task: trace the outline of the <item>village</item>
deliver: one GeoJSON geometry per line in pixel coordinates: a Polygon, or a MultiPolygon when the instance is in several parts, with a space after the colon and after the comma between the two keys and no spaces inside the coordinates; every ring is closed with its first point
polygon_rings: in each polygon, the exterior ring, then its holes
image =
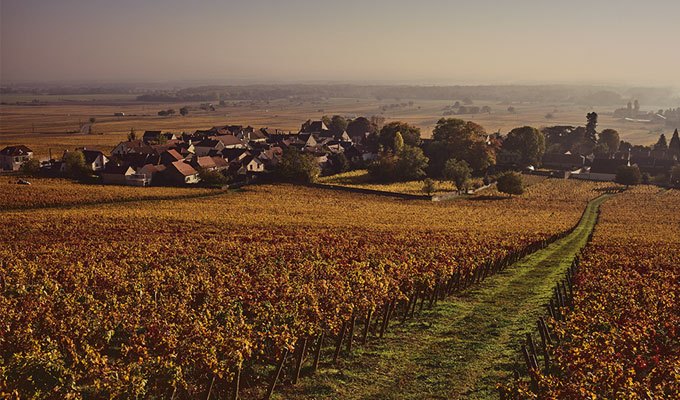
{"type": "MultiPolygon", "coordinates": [[[[8,146],[0,151],[0,169],[6,171],[27,171],[30,163],[35,174],[53,177],[73,177],[73,159],[81,163],[81,176],[88,176],[88,181],[111,185],[150,186],[215,186],[240,185],[277,179],[276,171],[285,152],[289,151],[306,155],[315,161],[320,175],[331,175],[351,170],[369,168],[386,154],[394,152],[391,142],[385,145],[382,131],[366,118],[349,131],[345,123],[338,128],[326,117],[322,120],[308,120],[302,124],[298,132],[287,132],[276,129],[237,125],[215,126],[209,129],[178,133],[147,130],[140,136],[132,129],[126,141],[119,143],[109,154],[97,149],[85,147],[65,151],[60,158],[33,160],[33,151],[25,145],[8,146]],[[366,128],[356,130],[357,125],[366,128]]],[[[615,137],[609,151],[597,149],[608,144],[591,142],[582,153],[572,150],[584,148],[582,143],[575,147],[563,146],[565,140],[571,135],[583,136],[578,127],[559,127],[543,128],[540,135],[545,147],[551,146],[552,152],[543,151],[532,161],[521,155],[526,151],[499,133],[475,133],[476,139],[492,156],[493,162],[486,168],[474,171],[478,175],[489,176],[503,171],[514,170],[530,174],[596,181],[614,181],[620,167],[637,167],[643,183],[675,184],[680,154],[680,140],[676,129],[669,144],[663,135],[655,146],[634,146],[615,137]]],[[[424,150],[426,156],[434,152],[435,139],[422,139],[418,136],[409,140],[412,147],[424,150]]],[[[405,129],[409,125],[394,121],[390,126],[405,129]]]]}
{"type": "MultiPolygon", "coordinates": [[[[142,186],[159,185],[190,185],[199,183],[203,171],[217,172],[234,183],[255,181],[273,170],[278,163],[285,149],[292,148],[313,155],[323,171],[332,170],[339,161],[339,155],[358,163],[370,160],[375,153],[361,145],[361,138],[350,138],[346,132],[333,135],[322,121],[307,121],[299,132],[293,133],[268,128],[256,129],[249,126],[229,125],[179,134],[157,131],[145,131],[139,139],[133,130],[126,141],[120,143],[108,154],[96,149],[80,148],[73,151],[82,153],[87,170],[100,177],[102,184],[142,186]]],[[[6,171],[18,171],[24,163],[34,158],[32,150],[23,145],[5,147],[0,153],[2,169],[6,171]]],[[[51,158],[40,162],[41,173],[51,176],[62,176],[68,171],[65,159],[69,156],[67,150],[60,160],[51,158]]]]}

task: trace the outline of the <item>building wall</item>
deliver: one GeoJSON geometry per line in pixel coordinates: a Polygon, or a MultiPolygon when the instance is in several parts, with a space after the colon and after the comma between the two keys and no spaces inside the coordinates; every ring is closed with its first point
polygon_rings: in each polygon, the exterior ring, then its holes
{"type": "Polygon", "coordinates": [[[32,158],[32,152],[27,155],[23,156],[10,156],[0,155],[0,169],[3,170],[15,171],[19,170],[22,164],[32,158]]]}

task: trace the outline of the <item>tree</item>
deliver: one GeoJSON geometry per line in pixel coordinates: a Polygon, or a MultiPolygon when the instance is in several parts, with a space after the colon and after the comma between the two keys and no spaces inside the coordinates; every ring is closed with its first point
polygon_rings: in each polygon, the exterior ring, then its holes
{"type": "Polygon", "coordinates": [[[668,146],[666,138],[664,134],[662,133],[659,138],[657,142],[653,147],[654,150],[668,150],[669,147],[668,146]]]}
{"type": "Polygon", "coordinates": [[[633,116],[637,116],[640,110],[640,106],[638,100],[634,100],[634,111],[633,116]]]}
{"type": "Polygon", "coordinates": [[[404,148],[404,140],[400,132],[396,132],[396,133],[393,140],[393,144],[392,148],[396,154],[400,154],[404,148]]]}
{"type": "Polygon", "coordinates": [[[209,186],[220,186],[224,185],[228,183],[228,179],[224,175],[217,171],[200,168],[198,172],[199,172],[199,176],[202,183],[209,186]]]}
{"type": "Polygon", "coordinates": [[[433,140],[424,146],[425,153],[430,159],[430,176],[442,176],[444,166],[447,160],[454,158],[458,160],[465,160],[475,172],[482,173],[495,162],[495,147],[486,144],[486,133],[483,127],[473,122],[452,118],[441,118],[433,130],[433,140]]]}
{"type": "Polygon", "coordinates": [[[27,175],[33,176],[37,176],[40,172],[41,165],[39,160],[35,159],[30,159],[22,164],[20,168],[21,172],[27,175]]]}
{"type": "Polygon", "coordinates": [[[596,156],[600,157],[604,157],[610,154],[610,150],[607,144],[605,143],[598,143],[593,149],[593,154],[596,156]]]}
{"type": "Polygon", "coordinates": [[[629,142],[621,140],[619,146],[619,150],[623,152],[629,152],[633,147],[633,145],[629,142]]]}
{"type": "Polygon", "coordinates": [[[356,136],[366,137],[377,134],[378,131],[376,125],[375,125],[365,117],[358,117],[348,123],[346,130],[350,137],[358,137],[356,136]]]}
{"type": "Polygon", "coordinates": [[[423,182],[423,186],[422,191],[428,195],[429,196],[431,196],[436,190],[436,185],[434,180],[430,178],[426,178],[423,182]]]}
{"type": "Polygon", "coordinates": [[[591,112],[586,115],[587,120],[586,127],[586,138],[593,144],[597,142],[597,133],[596,129],[598,121],[598,114],[595,112],[591,112]]]}
{"type": "Polygon", "coordinates": [[[313,183],[318,177],[320,173],[320,168],[314,156],[310,154],[303,153],[296,149],[291,147],[284,151],[281,160],[277,166],[279,174],[283,179],[296,182],[313,183]]]}
{"type": "Polygon", "coordinates": [[[88,130],[88,134],[93,134],[94,132],[93,128],[96,121],[96,118],[94,117],[90,117],[89,120],[90,123],[87,128],[88,130]]]}
{"type": "Polygon", "coordinates": [[[405,145],[418,146],[420,143],[420,139],[421,133],[420,128],[414,126],[400,121],[394,121],[383,126],[379,133],[378,141],[385,148],[391,147],[392,143],[394,142],[394,138],[397,132],[401,133],[405,145]]]}
{"type": "Polygon", "coordinates": [[[398,154],[397,169],[398,173],[396,179],[404,181],[422,179],[426,174],[426,170],[428,166],[429,159],[424,154],[420,148],[411,146],[404,146],[403,150],[398,154]]]}
{"type": "Polygon", "coordinates": [[[130,132],[129,132],[127,137],[128,141],[133,141],[137,139],[137,137],[136,132],[134,128],[131,128],[130,132]]]}
{"type": "Polygon", "coordinates": [[[346,130],[348,125],[348,121],[343,117],[339,115],[334,115],[329,121],[327,125],[330,131],[334,134],[340,134],[346,130]]]}
{"type": "Polygon", "coordinates": [[[516,108],[512,106],[509,106],[507,109],[507,111],[510,113],[514,113],[512,114],[516,113],[516,108]]]}
{"type": "Polygon", "coordinates": [[[539,165],[545,151],[545,140],[544,135],[537,129],[529,126],[525,126],[520,128],[516,128],[510,131],[502,144],[502,150],[515,151],[521,155],[520,163],[525,166],[532,165],[536,166],[539,165]]]}
{"type": "Polygon", "coordinates": [[[512,195],[520,195],[524,192],[522,175],[516,172],[507,172],[497,177],[497,190],[502,193],[506,193],[512,197],[512,195]]]}
{"type": "Polygon", "coordinates": [[[675,156],[679,161],[680,159],[680,137],[677,129],[676,128],[671,139],[668,146],[669,152],[671,156],[675,156]]]}
{"type": "Polygon", "coordinates": [[[620,136],[617,130],[611,129],[605,129],[599,134],[598,143],[606,145],[608,150],[613,153],[619,150],[620,142],[620,136]]]}
{"type": "Polygon", "coordinates": [[[348,171],[351,167],[351,163],[347,158],[344,153],[336,153],[329,155],[329,160],[331,165],[331,169],[333,173],[340,173],[348,171]]]}
{"type": "Polygon", "coordinates": [[[69,177],[76,179],[80,179],[84,178],[88,176],[90,172],[86,165],[84,155],[82,151],[74,151],[72,152],[66,152],[63,157],[62,160],[64,164],[65,172],[69,177]]]}
{"type": "Polygon", "coordinates": [[[189,110],[187,106],[180,108],[179,111],[182,116],[185,116],[189,114],[189,110]]]}
{"type": "Polygon", "coordinates": [[[409,146],[404,146],[403,150],[397,154],[391,151],[387,151],[381,154],[376,162],[372,163],[368,168],[371,179],[375,181],[386,182],[417,180],[426,176],[426,171],[428,164],[428,159],[420,148],[409,146]]]}
{"type": "Polygon", "coordinates": [[[471,171],[469,166],[467,162],[460,160],[451,159],[446,162],[444,169],[444,177],[449,180],[453,181],[456,186],[457,190],[460,192],[467,189],[467,184],[471,176],[471,171]]]}
{"type": "Polygon", "coordinates": [[[672,184],[676,186],[680,186],[680,165],[676,165],[671,169],[670,182],[672,184]]]}
{"type": "Polygon", "coordinates": [[[641,181],[641,174],[639,169],[637,165],[633,166],[620,166],[617,170],[615,178],[615,182],[626,186],[626,188],[631,185],[638,185],[641,181]]]}

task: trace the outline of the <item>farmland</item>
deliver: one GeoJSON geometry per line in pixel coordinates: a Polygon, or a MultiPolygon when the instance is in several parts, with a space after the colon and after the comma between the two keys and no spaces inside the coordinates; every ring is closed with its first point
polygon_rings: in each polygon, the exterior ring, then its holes
{"type": "Polygon", "coordinates": [[[187,197],[197,197],[221,193],[217,190],[203,189],[177,188],[158,187],[150,188],[80,184],[66,179],[30,178],[33,185],[16,185],[15,180],[8,178],[0,182],[0,190],[3,194],[0,198],[0,209],[26,209],[81,205],[144,200],[145,199],[179,199],[187,197]]]}
{"type": "MultiPolygon", "coordinates": [[[[443,108],[452,104],[454,100],[417,100],[411,105],[389,108],[396,100],[381,100],[362,98],[336,98],[308,101],[287,99],[267,101],[233,101],[217,107],[215,112],[198,109],[199,103],[149,103],[124,100],[108,100],[93,96],[94,101],[46,101],[37,105],[0,104],[0,146],[22,143],[32,148],[38,157],[46,157],[52,148],[53,154],[77,147],[93,147],[107,152],[126,137],[132,127],[141,133],[145,130],[158,130],[178,132],[202,129],[230,123],[297,131],[306,119],[336,114],[352,117],[377,115],[385,117],[387,121],[400,120],[420,127],[424,137],[428,137],[437,120],[442,117],[443,108]],[[192,108],[188,115],[158,116],[157,111],[188,106],[192,108]],[[81,128],[92,117],[96,118],[92,135],[80,134],[81,128]],[[116,112],[123,112],[125,117],[113,117],[116,112]]],[[[645,145],[655,142],[659,134],[667,131],[662,125],[626,122],[609,115],[614,106],[588,107],[569,104],[513,103],[516,112],[508,112],[506,103],[479,101],[474,104],[480,106],[488,105],[492,110],[490,114],[461,115],[460,118],[469,119],[484,126],[489,133],[500,130],[503,134],[519,126],[584,125],[587,112],[595,110],[600,114],[600,126],[619,130],[622,139],[645,145]],[[554,115],[551,120],[544,117],[549,113],[554,115]]]]}
{"type": "Polygon", "coordinates": [[[655,188],[643,187],[616,197],[603,206],[602,214],[591,244],[584,250],[575,284],[574,312],[568,314],[566,322],[559,323],[556,328],[561,345],[557,347],[556,356],[557,371],[551,375],[541,375],[539,382],[542,398],[677,398],[680,394],[680,311],[678,297],[678,284],[680,277],[680,215],[677,210],[680,203],[680,193],[676,191],[659,191],[655,188]]]}
{"type": "MultiPolygon", "coordinates": [[[[430,290],[453,274],[466,278],[475,268],[561,233],[576,225],[588,200],[597,196],[604,185],[551,179],[530,186],[522,197],[476,196],[452,203],[411,202],[285,185],[250,186],[242,191],[190,199],[148,200],[56,209],[38,207],[51,201],[27,197],[23,204],[38,209],[0,212],[0,222],[6,228],[0,252],[3,262],[0,311],[8,322],[0,327],[0,354],[6,364],[0,375],[2,391],[31,395],[116,397],[120,395],[205,397],[208,390],[222,397],[229,389],[237,366],[242,365],[244,396],[262,391],[262,367],[276,363],[284,351],[293,351],[301,337],[337,336],[340,326],[355,314],[358,324],[370,310],[379,311],[386,301],[405,301],[416,290],[430,290]]],[[[19,200],[2,198],[5,204],[19,200]]]]}

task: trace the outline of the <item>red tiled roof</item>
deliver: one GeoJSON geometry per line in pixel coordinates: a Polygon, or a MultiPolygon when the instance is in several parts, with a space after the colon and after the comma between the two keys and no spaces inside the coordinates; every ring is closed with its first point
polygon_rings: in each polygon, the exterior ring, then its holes
{"type": "Polygon", "coordinates": [[[171,164],[178,172],[184,176],[187,176],[192,175],[197,173],[197,171],[190,165],[181,161],[176,161],[171,164]]]}

